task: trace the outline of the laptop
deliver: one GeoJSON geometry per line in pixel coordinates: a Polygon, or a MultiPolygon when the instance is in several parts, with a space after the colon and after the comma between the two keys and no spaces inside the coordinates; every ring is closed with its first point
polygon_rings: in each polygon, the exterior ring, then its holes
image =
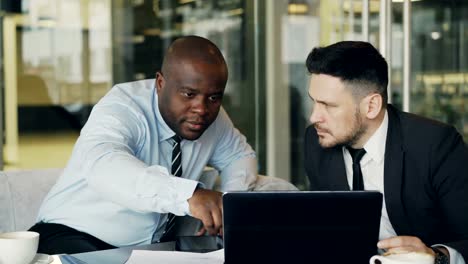
{"type": "Polygon", "coordinates": [[[225,264],[252,263],[368,263],[371,256],[377,253],[377,246],[382,206],[382,194],[375,191],[296,192],[282,192],[228,192],[223,195],[223,215],[225,264]]]}

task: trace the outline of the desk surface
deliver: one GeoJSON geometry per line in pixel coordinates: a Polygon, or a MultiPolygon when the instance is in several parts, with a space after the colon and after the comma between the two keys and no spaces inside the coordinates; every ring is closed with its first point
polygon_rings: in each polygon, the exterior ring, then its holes
{"type": "Polygon", "coordinates": [[[95,263],[104,264],[123,264],[127,261],[131,254],[133,250],[144,250],[175,251],[175,242],[168,242],[166,243],[162,243],[147,245],[131,247],[125,247],[114,249],[99,251],[76,254],[60,256],[61,264],[84,264],[86,263],[91,264],[95,263]]]}

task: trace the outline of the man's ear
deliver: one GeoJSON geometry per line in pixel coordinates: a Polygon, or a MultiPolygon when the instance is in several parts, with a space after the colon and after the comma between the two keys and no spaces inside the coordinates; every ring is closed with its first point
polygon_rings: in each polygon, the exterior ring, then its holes
{"type": "Polygon", "coordinates": [[[165,84],[165,80],[161,72],[158,71],[156,74],[156,87],[158,94],[162,89],[163,87],[164,89],[165,84]]]}
{"type": "Polygon", "coordinates": [[[369,119],[374,119],[378,116],[382,109],[383,105],[383,99],[381,95],[376,93],[374,93],[365,97],[362,102],[362,107],[361,109],[362,113],[365,113],[365,116],[369,119]]]}

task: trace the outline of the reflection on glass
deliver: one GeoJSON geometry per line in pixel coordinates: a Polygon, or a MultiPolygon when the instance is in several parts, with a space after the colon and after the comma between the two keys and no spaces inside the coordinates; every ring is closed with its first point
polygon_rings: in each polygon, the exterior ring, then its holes
{"type": "MultiPolygon", "coordinates": [[[[411,75],[412,80],[410,106],[410,111],[428,117],[436,119],[455,126],[467,141],[468,137],[468,114],[465,107],[468,96],[467,87],[468,60],[466,51],[468,50],[468,21],[465,15],[468,11],[468,3],[464,1],[453,2],[435,1],[420,1],[412,3],[412,21],[411,25],[412,35],[411,45],[412,53],[412,59],[411,75]]],[[[398,42],[394,40],[394,59],[393,64],[394,74],[392,82],[395,86],[401,86],[401,64],[394,63],[402,59],[402,49],[397,48],[403,42],[401,37],[398,42]]],[[[402,27],[401,23],[402,5],[397,3],[394,7],[395,22],[393,35],[397,37],[402,36],[402,27]]],[[[398,92],[393,98],[396,105],[401,105],[401,96],[398,92]]]]}
{"type": "MultiPolygon", "coordinates": [[[[290,106],[291,182],[301,189],[307,189],[307,178],[304,171],[303,150],[305,128],[310,124],[309,119],[311,112],[311,104],[308,94],[309,77],[305,65],[305,60],[309,52],[315,47],[328,45],[341,40],[363,40],[362,15],[362,0],[312,0],[302,1],[288,0],[288,11],[282,19],[282,32],[283,36],[282,49],[283,62],[288,66],[288,70],[285,74],[287,77],[290,94],[290,106]],[[297,4],[307,6],[307,9],[301,8],[302,12],[291,12],[297,4]]],[[[369,10],[369,41],[378,47],[378,19],[379,1],[370,1],[369,10]]]]}
{"type": "Polygon", "coordinates": [[[64,166],[79,131],[87,119],[91,108],[108,90],[112,84],[111,51],[112,43],[110,42],[111,30],[110,16],[111,0],[103,0],[83,1],[77,0],[65,1],[23,1],[21,5],[22,9],[13,14],[7,13],[4,20],[13,21],[8,26],[13,28],[3,40],[3,45],[10,41],[16,49],[6,54],[5,63],[9,69],[15,67],[17,71],[7,70],[5,74],[18,81],[5,84],[5,93],[10,102],[5,105],[5,114],[8,120],[5,124],[6,134],[5,149],[6,169],[58,167],[64,166]],[[44,155],[45,151],[52,156],[44,155]]]}
{"type": "Polygon", "coordinates": [[[189,1],[185,0],[174,1],[170,0],[160,0],[158,1],[138,1],[131,4],[125,3],[117,3],[113,11],[114,21],[114,43],[125,43],[132,42],[132,46],[114,46],[114,73],[119,72],[124,74],[114,74],[114,82],[124,82],[139,79],[154,78],[156,71],[160,69],[164,52],[169,45],[175,38],[186,35],[196,35],[205,37],[213,42],[218,46],[225,57],[229,71],[229,77],[223,100],[223,106],[229,114],[235,124],[246,136],[251,145],[255,146],[255,131],[256,127],[255,116],[255,86],[247,80],[252,73],[247,70],[247,59],[254,60],[247,57],[246,44],[246,2],[239,0],[220,0],[216,1],[206,0],[189,1]],[[127,23],[120,23],[119,18],[126,19],[127,23]]]}
{"type": "MultiPolygon", "coordinates": [[[[265,42],[256,49],[254,41],[265,39],[263,19],[264,10],[248,10],[262,5],[263,1],[228,0],[143,0],[133,1],[89,0],[62,0],[58,1],[22,1],[22,9],[13,14],[8,11],[3,19],[10,18],[16,25],[10,37],[2,39],[4,45],[12,40],[15,49],[4,55],[4,70],[18,69],[14,79],[18,81],[13,91],[18,93],[13,105],[18,114],[17,124],[5,123],[5,130],[19,132],[19,159],[9,164],[7,168],[63,167],[80,129],[85,122],[93,105],[111,88],[112,84],[153,77],[160,66],[165,49],[176,37],[193,34],[204,36],[218,45],[226,58],[230,74],[223,105],[236,125],[247,136],[248,142],[257,147],[260,160],[265,160],[265,133],[259,133],[259,127],[264,129],[266,121],[264,98],[266,88],[262,79],[256,75],[265,71],[265,42]],[[44,152],[58,157],[45,157],[44,152]],[[53,159],[60,161],[51,165],[53,159]]],[[[468,1],[412,1],[412,78],[410,111],[453,124],[468,140],[468,115],[465,107],[468,94],[468,19],[468,1]]],[[[275,4],[284,7],[281,16],[275,17],[281,26],[276,29],[282,36],[275,54],[280,54],[285,83],[289,91],[289,120],[281,120],[290,131],[290,145],[291,181],[304,190],[307,186],[303,163],[303,138],[310,114],[310,101],[307,94],[309,77],[304,64],[305,58],[313,47],[327,45],[342,40],[362,40],[362,0],[275,0],[275,4]]],[[[402,3],[393,2],[392,49],[392,98],[395,105],[401,108],[402,58],[402,3]]],[[[378,47],[379,19],[379,0],[370,0],[369,29],[371,43],[378,47]]],[[[5,97],[11,94],[11,86],[5,84],[5,97]]],[[[260,161],[260,171],[265,174],[265,161],[260,161]]],[[[10,107],[4,111],[6,116],[13,111],[10,107]]]]}
{"type": "Polygon", "coordinates": [[[13,34],[2,41],[11,41],[17,50],[8,54],[14,63],[4,66],[19,71],[11,73],[18,82],[8,86],[6,94],[15,99],[4,111],[11,121],[6,123],[8,134],[20,140],[6,140],[7,151],[6,157],[10,156],[6,169],[21,168],[61,167],[65,165],[79,131],[86,121],[92,107],[114,84],[154,77],[161,64],[163,55],[167,47],[175,38],[185,35],[198,35],[206,37],[216,43],[225,56],[230,72],[223,104],[236,125],[247,137],[249,142],[255,146],[255,89],[251,82],[253,72],[247,70],[245,1],[237,0],[149,0],[127,1],[95,0],[71,0],[49,1],[21,1],[21,5],[16,5],[15,13],[6,13],[14,25],[13,34]],[[8,155],[11,145],[18,155],[8,155]],[[51,156],[43,155],[49,152],[51,156]]]}
{"type": "MultiPolygon", "coordinates": [[[[468,91],[468,20],[465,14],[468,14],[468,1],[444,1],[428,0],[426,1],[412,1],[412,37],[411,44],[412,54],[410,111],[454,125],[463,135],[468,141],[468,114],[466,110],[468,91]]],[[[285,14],[288,18],[282,18],[283,22],[293,21],[291,17],[306,17],[311,20],[306,30],[296,30],[302,34],[287,35],[288,26],[283,27],[287,40],[282,46],[283,54],[290,58],[295,58],[290,55],[311,51],[302,47],[289,45],[288,42],[297,42],[306,43],[308,37],[314,38],[321,46],[344,40],[360,40],[362,31],[361,22],[362,0],[306,1],[289,0],[288,3],[293,4],[301,3],[309,7],[308,11],[299,15],[294,13],[285,14]],[[318,25],[313,24],[314,18],[318,25]]],[[[308,86],[304,62],[287,60],[289,71],[285,73],[290,88],[291,116],[290,122],[291,134],[291,173],[293,183],[302,188],[307,184],[303,169],[302,152],[303,136],[310,109],[306,91],[308,86]]],[[[392,11],[391,71],[392,100],[394,105],[401,109],[402,103],[403,34],[402,16],[403,12],[403,4],[393,0],[392,11]]],[[[371,43],[378,47],[379,19],[379,1],[370,0],[369,29],[371,43]]]]}

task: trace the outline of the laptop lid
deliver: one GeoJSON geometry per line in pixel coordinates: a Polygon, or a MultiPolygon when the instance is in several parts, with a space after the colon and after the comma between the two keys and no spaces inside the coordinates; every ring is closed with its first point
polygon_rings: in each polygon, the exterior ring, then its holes
{"type": "Polygon", "coordinates": [[[229,264],[236,263],[367,263],[372,255],[376,254],[382,205],[382,194],[375,191],[304,192],[283,192],[228,192],[223,195],[223,212],[225,263],[229,264]]]}

